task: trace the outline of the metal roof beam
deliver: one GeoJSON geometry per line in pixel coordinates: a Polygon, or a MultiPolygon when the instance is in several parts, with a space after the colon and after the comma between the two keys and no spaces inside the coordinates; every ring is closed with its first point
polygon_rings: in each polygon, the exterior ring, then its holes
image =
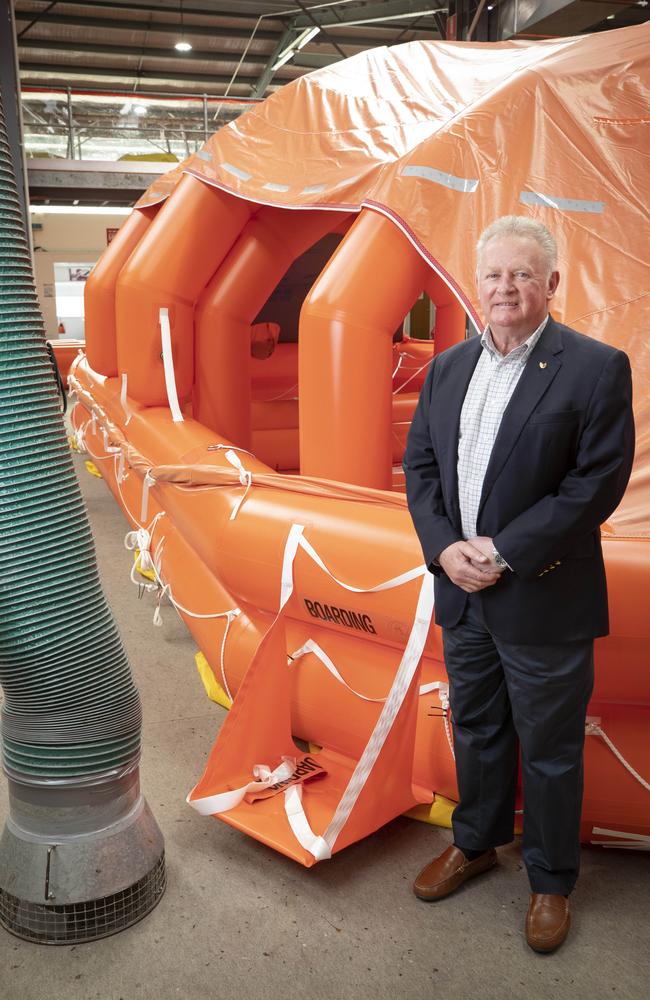
{"type": "MultiPolygon", "coordinates": [[[[168,22],[154,22],[91,17],[80,15],[45,14],[40,16],[39,24],[46,23],[63,27],[83,27],[151,34],[160,33],[178,35],[180,30],[179,24],[168,22]]],[[[184,24],[185,33],[188,37],[203,36],[215,39],[222,35],[230,39],[249,41],[253,29],[231,28],[214,25],[193,25],[186,20],[184,24]]],[[[332,37],[335,43],[365,48],[385,44],[384,40],[370,35],[349,37],[338,34],[332,37]]],[[[280,31],[257,30],[254,37],[254,41],[269,41],[277,43],[282,35],[280,31]]],[[[408,24],[397,25],[393,21],[386,24],[368,24],[368,28],[379,28],[394,27],[396,31],[400,29],[409,28],[408,24]]],[[[346,22],[333,21],[322,23],[325,28],[346,28],[346,22]]],[[[16,22],[28,21],[33,18],[28,12],[16,11],[16,22]]],[[[428,28],[418,24],[418,35],[430,31],[438,36],[435,27],[428,28]]],[[[310,26],[313,22],[308,20],[304,26],[310,26]]],[[[319,42],[324,43],[324,33],[319,42]]]]}
{"type": "MultiPolygon", "coordinates": [[[[438,3],[427,0],[384,0],[384,2],[351,4],[343,7],[326,8],[321,11],[315,10],[298,15],[295,22],[295,28],[303,28],[315,23],[329,28],[344,27],[348,24],[374,24],[378,27],[408,28],[408,19],[414,17],[432,17],[434,11],[440,12],[442,8],[447,9],[447,4],[443,1],[438,3]],[[402,24],[388,19],[384,25],[382,21],[388,18],[397,19],[402,16],[406,19],[402,24]]],[[[434,25],[428,28],[418,24],[418,32],[429,30],[438,34],[438,28],[434,25]]]]}
{"type": "Polygon", "coordinates": [[[620,12],[621,4],[615,0],[609,4],[606,0],[524,0],[505,0],[498,6],[498,26],[500,39],[506,39],[529,32],[532,27],[539,35],[560,36],[577,34],[604,20],[608,15],[620,12]]]}
{"type": "MultiPolygon", "coordinates": [[[[94,0],[91,7],[110,10],[121,10],[133,12],[141,12],[164,13],[179,16],[178,3],[175,7],[161,4],[136,2],[137,4],[125,2],[118,0],[94,0]]],[[[253,22],[257,19],[258,14],[237,12],[226,6],[216,8],[212,3],[208,8],[191,7],[184,3],[183,8],[184,16],[190,15],[207,17],[214,16],[222,17],[234,20],[253,22]]],[[[60,0],[67,6],[89,6],[86,0],[60,0]]],[[[267,19],[276,19],[271,14],[267,19]]],[[[40,1],[46,4],[46,0],[40,1]]],[[[280,16],[276,20],[282,20],[280,16]]]]}
{"type": "Polygon", "coordinates": [[[265,66],[252,88],[251,95],[253,97],[259,98],[263,96],[274,74],[274,66],[281,53],[295,40],[296,34],[294,30],[287,28],[278,40],[276,45],[272,53],[265,61],[265,66]]]}
{"type": "MultiPolygon", "coordinates": [[[[76,52],[80,54],[117,55],[141,58],[172,59],[178,62],[188,60],[217,60],[221,62],[238,62],[241,56],[241,52],[219,49],[201,50],[195,49],[182,55],[175,51],[173,47],[161,48],[138,45],[133,46],[90,43],[81,40],[75,41],[52,39],[26,39],[19,42],[19,49],[39,49],[45,51],[76,52]]],[[[264,66],[268,63],[268,56],[248,53],[243,62],[264,66]]]]}
{"type": "MultiPolygon", "coordinates": [[[[120,80],[127,78],[133,78],[143,82],[152,79],[162,79],[210,84],[217,86],[227,86],[230,82],[232,76],[191,73],[183,73],[164,70],[159,71],[149,70],[135,70],[131,71],[124,67],[104,67],[56,66],[51,64],[31,63],[22,62],[20,66],[21,78],[34,73],[61,74],[69,76],[85,77],[90,78],[97,77],[116,78],[120,80]]],[[[236,85],[240,85],[253,87],[257,81],[253,76],[237,77],[236,85]]]]}
{"type": "MultiPolygon", "coordinates": [[[[110,18],[94,17],[73,14],[65,15],[47,13],[39,16],[38,24],[44,23],[66,27],[83,27],[107,29],[118,31],[173,34],[178,36],[180,29],[180,23],[110,18]]],[[[196,25],[184,21],[185,34],[192,36],[206,36],[214,38],[221,32],[229,38],[248,40],[253,29],[231,28],[214,25],[196,25]]],[[[256,31],[255,39],[276,42],[280,34],[276,31],[256,31]]],[[[16,23],[34,21],[32,12],[15,11],[16,23]]]]}

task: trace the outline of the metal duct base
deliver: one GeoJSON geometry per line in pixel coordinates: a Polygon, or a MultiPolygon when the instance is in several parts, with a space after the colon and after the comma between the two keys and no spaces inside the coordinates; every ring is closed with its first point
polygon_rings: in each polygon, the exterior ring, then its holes
{"type": "Polygon", "coordinates": [[[45,787],[9,778],[10,813],[0,840],[0,924],[20,938],[43,944],[73,944],[99,939],[124,929],[148,914],[160,900],[166,885],[163,836],[140,791],[137,769],[92,785],[84,780],[74,787],[45,787]]]}
{"type": "Polygon", "coordinates": [[[101,898],[84,902],[56,905],[50,905],[23,900],[0,888],[0,924],[14,935],[35,943],[57,945],[81,943],[112,935],[139,921],[156,906],[163,894],[166,882],[164,851],[153,868],[140,880],[128,888],[101,898]]]}

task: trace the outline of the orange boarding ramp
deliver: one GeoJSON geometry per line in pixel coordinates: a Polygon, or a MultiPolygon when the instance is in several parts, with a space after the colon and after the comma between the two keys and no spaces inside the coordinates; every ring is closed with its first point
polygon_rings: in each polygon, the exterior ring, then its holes
{"type": "Polygon", "coordinates": [[[650,720],[649,623],[643,597],[649,582],[649,360],[644,338],[650,315],[646,264],[648,178],[643,149],[650,82],[648,25],[576,38],[496,44],[416,43],[362,54],[296,81],[214,135],[201,150],[146,193],[87,281],[87,357],[74,363],[70,381],[77,393],[76,430],[133,524],[129,539],[160,598],[171,598],[234,704],[190,802],[201,812],[218,816],[308,866],[323,859],[417,803],[457,796],[440,632],[433,622],[431,586],[405,504],[399,462],[416,397],[431,357],[479,328],[471,248],[483,228],[500,214],[526,214],[544,221],[558,237],[562,278],[554,312],[561,321],[626,350],[633,366],[638,443],[634,473],[622,505],[603,529],[611,608],[611,635],[597,643],[597,678],[587,731],[582,839],[637,848],[650,844],[650,762],[645,734],[650,720]],[[295,321],[273,319],[282,281],[317,248],[328,246],[325,256],[304,281],[295,321]],[[435,310],[432,342],[394,341],[405,316],[424,290],[435,310]],[[318,746],[307,764],[295,737],[318,746]]]}

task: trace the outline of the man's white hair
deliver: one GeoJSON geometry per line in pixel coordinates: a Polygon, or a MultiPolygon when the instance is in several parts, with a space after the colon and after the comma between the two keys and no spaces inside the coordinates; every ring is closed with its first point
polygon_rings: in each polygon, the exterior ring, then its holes
{"type": "Polygon", "coordinates": [[[555,238],[547,228],[541,223],[524,216],[509,215],[499,218],[489,225],[481,234],[476,246],[477,262],[481,259],[482,254],[488,242],[497,237],[512,236],[532,239],[536,241],[543,253],[548,269],[549,274],[557,268],[557,246],[555,238]]]}

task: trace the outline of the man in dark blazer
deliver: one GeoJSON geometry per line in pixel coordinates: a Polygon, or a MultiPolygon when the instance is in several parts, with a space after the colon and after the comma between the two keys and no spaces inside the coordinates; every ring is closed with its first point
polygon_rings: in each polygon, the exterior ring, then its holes
{"type": "Polygon", "coordinates": [[[525,217],[508,216],[493,223],[482,235],[477,248],[477,284],[487,327],[482,337],[472,337],[437,356],[431,366],[411,426],[404,461],[409,507],[428,567],[435,576],[436,620],[442,628],[453,722],[459,801],[453,815],[454,844],[422,870],[413,887],[417,897],[438,900],[497,863],[495,847],[513,840],[518,745],[521,750],[525,810],[522,849],[532,892],[526,920],[526,938],[535,951],[552,951],[564,941],[570,925],[569,899],[578,874],[584,731],[587,705],[593,687],[593,641],[608,632],[607,592],[599,528],[620,502],[630,475],[634,446],[630,366],[626,354],[554,322],[547,309],[559,283],[555,240],[545,226],[525,217]]]}

